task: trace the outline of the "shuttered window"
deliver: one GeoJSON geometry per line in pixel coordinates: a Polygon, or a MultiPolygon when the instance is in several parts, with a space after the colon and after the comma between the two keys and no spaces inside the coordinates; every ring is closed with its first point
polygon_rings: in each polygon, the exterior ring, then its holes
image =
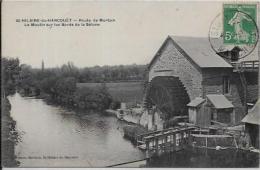
{"type": "Polygon", "coordinates": [[[230,80],[228,76],[224,76],[223,79],[223,94],[225,94],[229,93],[230,89],[230,80]]]}

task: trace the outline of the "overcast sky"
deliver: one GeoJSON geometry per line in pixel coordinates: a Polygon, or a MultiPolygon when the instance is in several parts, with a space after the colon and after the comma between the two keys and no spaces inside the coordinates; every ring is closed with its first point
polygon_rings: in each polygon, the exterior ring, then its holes
{"type": "Polygon", "coordinates": [[[211,21],[222,11],[222,3],[220,2],[158,2],[3,2],[2,7],[2,56],[17,57],[24,63],[37,67],[41,67],[41,61],[44,60],[46,67],[55,67],[71,61],[77,66],[81,67],[99,65],[140,64],[147,64],[151,59],[162,43],[168,35],[202,36],[207,37],[211,21]],[[102,24],[98,27],[73,27],[55,28],[50,29],[45,27],[25,27],[20,23],[16,23],[16,19],[21,18],[65,18],[67,17],[75,19],[82,18],[112,18],[116,20],[115,22],[102,24]]]}

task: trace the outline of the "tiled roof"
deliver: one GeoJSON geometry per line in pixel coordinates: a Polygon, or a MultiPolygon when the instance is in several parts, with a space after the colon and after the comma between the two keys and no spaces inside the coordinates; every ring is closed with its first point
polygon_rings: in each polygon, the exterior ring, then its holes
{"type": "Polygon", "coordinates": [[[175,43],[187,54],[199,67],[204,68],[212,68],[217,67],[228,68],[232,68],[232,66],[221,57],[215,53],[215,52],[212,48],[208,39],[209,38],[203,37],[188,37],[174,36],[170,36],[175,43]]]}
{"type": "Polygon", "coordinates": [[[223,95],[217,95],[213,94],[215,95],[211,94],[213,95],[206,95],[206,96],[209,100],[214,106],[217,109],[232,108],[234,107],[232,103],[223,95]]]}

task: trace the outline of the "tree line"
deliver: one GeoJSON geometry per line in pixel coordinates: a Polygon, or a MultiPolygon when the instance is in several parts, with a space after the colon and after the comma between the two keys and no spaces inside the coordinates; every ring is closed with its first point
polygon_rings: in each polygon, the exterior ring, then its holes
{"type": "Polygon", "coordinates": [[[17,59],[11,59],[1,58],[1,112],[1,127],[2,131],[1,135],[2,147],[1,153],[2,152],[1,162],[3,166],[8,167],[16,167],[20,164],[19,163],[16,159],[15,154],[15,143],[17,142],[18,138],[17,132],[16,129],[16,123],[12,118],[10,114],[11,106],[11,105],[7,97],[8,96],[14,94],[16,90],[16,85],[17,87],[16,81],[19,75],[20,69],[19,64],[19,60],[17,59]]]}
{"type": "Polygon", "coordinates": [[[24,64],[20,64],[19,59],[7,58],[2,57],[1,62],[3,67],[2,72],[5,84],[4,87],[6,92],[13,93],[17,90],[24,96],[35,96],[46,99],[47,101],[59,104],[82,109],[96,109],[103,110],[111,107],[119,107],[118,101],[114,101],[108,91],[105,82],[128,81],[139,81],[144,79],[146,65],[135,65],[105,66],[101,67],[99,66],[82,68],[78,68],[71,62],[55,68],[33,68],[29,65],[24,64]],[[90,82],[97,82],[102,84],[101,88],[90,89],[86,87],[77,88],[77,83],[87,83],[90,82]]]}
{"type": "Polygon", "coordinates": [[[146,65],[138,65],[134,64],[133,65],[129,65],[109,66],[101,66],[88,67],[81,69],[79,69],[79,74],[78,80],[80,83],[89,82],[107,82],[126,81],[140,81],[144,80],[145,73],[146,69],[146,65]]]}

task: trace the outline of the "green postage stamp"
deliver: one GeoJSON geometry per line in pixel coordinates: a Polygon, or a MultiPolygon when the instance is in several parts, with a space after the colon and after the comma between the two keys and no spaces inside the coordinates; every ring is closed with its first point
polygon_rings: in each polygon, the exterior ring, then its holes
{"type": "Polygon", "coordinates": [[[223,18],[224,44],[249,44],[247,45],[255,44],[257,40],[257,29],[256,25],[257,19],[257,8],[256,4],[224,4],[223,7],[223,18]]]}

